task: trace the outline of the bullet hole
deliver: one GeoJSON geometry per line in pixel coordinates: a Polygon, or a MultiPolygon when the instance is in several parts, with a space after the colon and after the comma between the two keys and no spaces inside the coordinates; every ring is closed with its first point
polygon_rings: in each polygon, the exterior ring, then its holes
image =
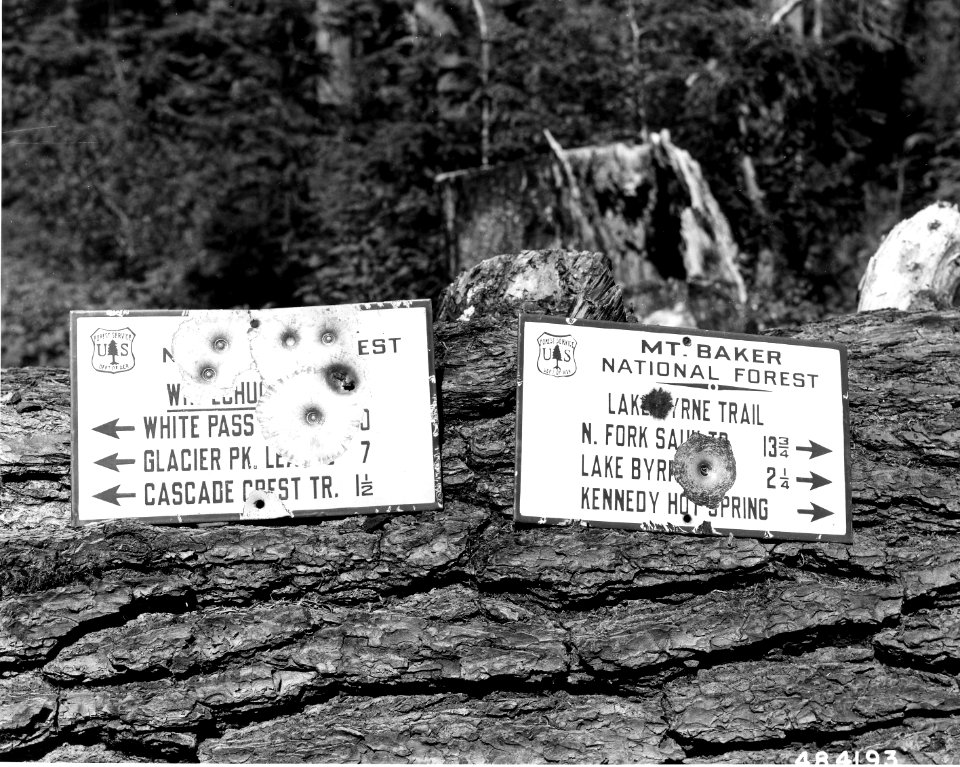
{"type": "Polygon", "coordinates": [[[259,327],[261,323],[259,319],[254,318],[250,320],[250,327],[254,329],[259,328],[259,327]]]}
{"type": "MultiPolygon", "coordinates": [[[[260,426],[262,439],[296,465],[320,465],[334,460],[344,453],[360,430],[365,402],[362,384],[356,384],[357,392],[344,392],[339,382],[330,376],[339,362],[345,377],[356,368],[337,359],[322,367],[306,367],[291,375],[267,385],[256,407],[256,417],[260,426]]],[[[271,346],[280,355],[275,336],[271,346]]],[[[315,341],[317,337],[312,333],[307,337],[315,341]]],[[[268,498],[268,510],[274,504],[268,498]]]]}
{"type": "Polygon", "coordinates": [[[230,389],[236,378],[250,367],[249,351],[245,342],[246,328],[249,318],[245,313],[237,312],[199,311],[193,312],[179,323],[171,340],[171,355],[175,361],[180,375],[190,385],[199,385],[208,390],[217,389],[230,389]]]}
{"type": "Polygon", "coordinates": [[[292,512],[285,507],[274,495],[258,490],[254,490],[246,497],[243,508],[240,513],[240,518],[244,520],[269,519],[281,517],[285,515],[293,516],[292,512]]]}
{"type": "Polygon", "coordinates": [[[673,403],[672,394],[661,388],[656,388],[641,397],[641,408],[649,413],[654,419],[665,419],[671,411],[673,407],[673,403]]]}
{"type": "Polygon", "coordinates": [[[328,345],[332,344],[337,339],[334,333],[330,331],[326,331],[321,335],[320,339],[323,344],[328,345]]]}
{"type": "Polygon", "coordinates": [[[684,514],[682,518],[684,523],[688,524],[692,522],[692,518],[690,514],[684,514]]]}
{"type": "Polygon", "coordinates": [[[935,231],[940,228],[942,222],[935,220],[928,223],[928,231],[935,231]]]}
{"type": "Polygon", "coordinates": [[[675,477],[684,490],[684,495],[696,504],[710,508],[716,508],[733,485],[736,479],[736,463],[732,448],[728,440],[724,438],[715,438],[694,432],[677,450],[674,457],[674,473],[675,477]]]}
{"type": "Polygon", "coordinates": [[[299,338],[298,334],[293,329],[287,329],[282,334],[280,340],[281,345],[285,348],[292,348],[297,345],[299,338]]]}
{"type": "Polygon", "coordinates": [[[685,336],[682,340],[682,342],[683,346],[688,347],[692,344],[692,341],[690,337],[685,336]]]}
{"type": "Polygon", "coordinates": [[[358,378],[354,371],[348,366],[342,363],[336,363],[331,365],[324,371],[328,385],[335,391],[345,393],[354,391],[358,385],[358,378]]]}

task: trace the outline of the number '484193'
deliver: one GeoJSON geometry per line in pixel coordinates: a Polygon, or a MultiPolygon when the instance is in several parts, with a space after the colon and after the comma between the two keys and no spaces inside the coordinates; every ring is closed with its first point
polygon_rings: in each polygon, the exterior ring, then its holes
{"type": "Polygon", "coordinates": [[[805,750],[800,752],[794,763],[800,765],[856,765],[865,764],[869,765],[890,764],[899,764],[896,751],[891,749],[885,750],[881,753],[873,749],[869,749],[862,752],[857,750],[851,752],[845,750],[841,752],[834,758],[826,751],[817,751],[812,756],[805,750]]]}

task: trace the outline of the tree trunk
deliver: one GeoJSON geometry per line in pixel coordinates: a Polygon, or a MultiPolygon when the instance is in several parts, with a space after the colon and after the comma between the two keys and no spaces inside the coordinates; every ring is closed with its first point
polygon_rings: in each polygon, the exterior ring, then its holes
{"type": "Polygon", "coordinates": [[[438,323],[436,333],[443,427],[444,509],[435,513],[297,524],[160,527],[132,521],[69,527],[69,386],[65,370],[4,370],[2,405],[3,506],[0,538],[0,759],[241,761],[776,762],[823,750],[834,760],[843,750],[896,749],[900,762],[957,762],[960,754],[960,380],[960,312],[883,312],[843,317],[775,334],[843,342],[849,350],[855,541],[853,545],[686,536],[579,527],[517,527],[512,523],[516,315],[484,313],[490,302],[468,319],[438,323]]]}

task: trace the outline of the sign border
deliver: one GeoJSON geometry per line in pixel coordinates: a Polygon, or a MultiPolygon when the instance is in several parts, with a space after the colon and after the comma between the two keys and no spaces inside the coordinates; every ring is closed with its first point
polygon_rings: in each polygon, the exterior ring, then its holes
{"type": "Polygon", "coordinates": [[[732,535],[736,537],[786,541],[790,540],[853,543],[850,430],[847,350],[843,344],[827,341],[810,341],[784,337],[771,337],[729,332],[563,317],[551,315],[520,313],[518,318],[517,353],[517,390],[514,502],[514,522],[523,524],[580,525],[601,528],[611,528],[718,537],[732,535]],[[811,346],[837,350],[840,355],[840,369],[844,443],[845,529],[843,534],[826,534],[744,529],[715,526],[708,521],[697,525],[665,525],[650,523],[622,523],[522,514],[520,508],[523,409],[524,329],[528,322],[572,326],[641,331],[685,336],[693,334],[709,337],[798,346],[811,346]]]}
{"type": "MultiPolygon", "coordinates": [[[[202,309],[186,310],[169,309],[155,310],[70,310],[71,436],[71,521],[74,527],[111,521],[134,520],[156,525],[185,525],[206,523],[277,524],[288,524],[306,519],[337,519],[370,515],[407,513],[443,509],[443,504],[438,392],[435,362],[435,344],[432,302],[429,298],[334,305],[342,307],[354,307],[361,311],[413,308],[424,308],[427,347],[426,376],[429,386],[434,477],[434,500],[426,503],[357,507],[338,509],[313,509],[295,510],[292,517],[281,517],[262,519],[242,519],[238,512],[227,512],[191,515],[111,517],[79,519],[79,505],[78,409],[78,320],[82,317],[121,318],[126,317],[187,316],[202,309]]],[[[276,307],[281,308],[322,308],[318,307],[276,307]]],[[[268,309],[248,311],[272,311],[268,309]]]]}

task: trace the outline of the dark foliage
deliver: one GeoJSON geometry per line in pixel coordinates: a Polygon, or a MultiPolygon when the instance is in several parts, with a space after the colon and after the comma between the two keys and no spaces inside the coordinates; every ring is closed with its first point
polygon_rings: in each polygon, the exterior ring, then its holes
{"type": "Polygon", "coordinates": [[[99,17],[100,4],[84,4],[47,16],[26,28],[4,26],[4,127],[52,126],[22,133],[31,143],[7,142],[4,154],[5,261],[5,357],[36,363],[62,360],[66,334],[65,309],[97,306],[243,305],[290,300],[301,248],[312,226],[309,190],[314,151],[310,85],[320,72],[319,62],[302,53],[312,31],[306,3],[283,0],[264,13],[260,3],[213,4],[202,9],[187,3],[115,4],[107,21],[99,17]],[[34,291],[49,291],[52,304],[30,300],[34,291]],[[35,343],[42,333],[54,343],[35,343]]]}
{"type": "MultiPolygon", "coordinates": [[[[546,151],[541,131],[547,127],[565,147],[637,138],[644,128],[671,128],[675,140],[700,160],[742,247],[760,326],[850,307],[859,270],[891,213],[909,207],[900,182],[907,179],[916,196],[956,188],[956,133],[923,139],[922,108],[908,125],[900,118],[909,70],[900,54],[848,33],[817,47],[763,26],[751,1],[703,0],[693,3],[623,0],[500,0],[486,3],[492,49],[489,92],[480,93],[478,29],[470,1],[352,0],[329,4],[336,16],[331,33],[348,43],[349,67],[340,70],[335,56],[318,53],[317,4],[311,0],[148,0],[12,1],[4,5],[3,363],[64,364],[69,308],[266,306],[435,296],[447,279],[435,174],[480,164],[480,102],[491,103],[491,163],[546,151]],[[744,157],[752,161],[762,200],[752,197],[743,177],[744,157]],[[340,80],[347,96],[339,100],[318,97],[323,85],[340,80]],[[914,163],[905,165],[898,153],[912,131],[914,163]],[[754,277],[760,253],[777,284],[754,277]]],[[[910,97],[917,106],[930,101],[933,90],[920,79],[910,97]]]]}

